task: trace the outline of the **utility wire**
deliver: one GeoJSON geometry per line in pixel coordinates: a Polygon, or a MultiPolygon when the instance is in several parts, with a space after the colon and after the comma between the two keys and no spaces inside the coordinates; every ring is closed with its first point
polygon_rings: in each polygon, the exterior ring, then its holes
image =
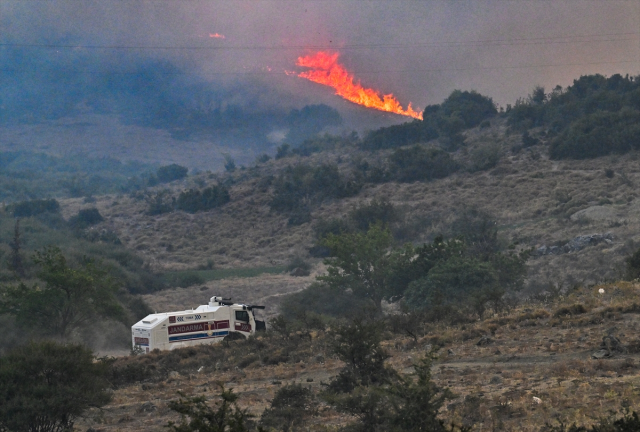
{"type": "MultiPolygon", "coordinates": [[[[394,74],[424,72],[445,72],[466,71],[489,70],[528,69],[556,67],[595,65],[618,64],[640,64],[640,60],[622,60],[620,61],[584,62],[547,64],[528,65],[479,67],[459,68],[441,68],[398,70],[362,71],[355,72],[356,75],[369,74],[394,74]]],[[[63,70],[54,72],[58,74],[118,75],[187,75],[206,76],[229,75],[283,75],[288,72],[266,71],[241,71],[207,72],[200,73],[194,72],[135,72],[101,71],[63,70]]],[[[0,69],[0,72],[24,73],[37,74],[49,74],[52,70],[6,69],[0,69]]],[[[297,75],[297,72],[291,73],[288,74],[297,75]]]]}
{"type": "Polygon", "coordinates": [[[412,44],[340,44],[271,46],[267,45],[244,45],[226,46],[222,45],[210,46],[157,46],[100,45],[58,44],[10,43],[0,43],[0,47],[31,48],[58,49],[135,50],[182,50],[186,51],[203,50],[282,50],[323,49],[345,50],[356,49],[380,49],[389,48],[393,49],[431,47],[446,47],[469,46],[474,47],[493,46],[528,45],[571,44],[609,42],[640,41],[639,32],[620,33],[597,35],[585,35],[511,39],[501,39],[470,41],[448,41],[436,43],[412,44]]]}

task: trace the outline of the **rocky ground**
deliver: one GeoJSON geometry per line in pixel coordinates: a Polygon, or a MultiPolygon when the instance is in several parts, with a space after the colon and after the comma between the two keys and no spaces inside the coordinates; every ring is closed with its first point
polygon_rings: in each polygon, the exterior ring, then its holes
{"type": "MultiPolygon", "coordinates": [[[[565,296],[541,302],[523,304],[510,311],[475,323],[454,325],[424,324],[417,340],[401,334],[388,334],[383,346],[392,354],[388,364],[408,374],[413,363],[437,346],[437,359],[433,365],[433,378],[438,385],[450,388],[457,396],[443,408],[442,416],[473,427],[477,431],[538,431],[546,423],[561,420],[567,423],[589,424],[625,406],[640,409],[640,336],[640,283],[619,282],[595,287],[578,289],[565,296]]],[[[102,410],[93,412],[78,425],[81,431],[90,427],[97,431],[140,431],[163,430],[168,421],[178,419],[166,404],[179,396],[178,392],[215,398],[218,382],[240,395],[240,404],[258,417],[282,385],[299,382],[317,392],[343,367],[327,348],[327,335],[323,332],[313,332],[311,340],[301,339],[285,361],[268,365],[281,342],[277,335],[259,336],[265,345],[220,346],[208,354],[198,352],[162,353],[118,359],[121,364],[143,362],[161,367],[172,357],[174,362],[161,377],[133,383],[117,389],[112,402],[102,410]]],[[[307,430],[330,431],[350,420],[322,404],[318,416],[311,418],[307,430]]]]}

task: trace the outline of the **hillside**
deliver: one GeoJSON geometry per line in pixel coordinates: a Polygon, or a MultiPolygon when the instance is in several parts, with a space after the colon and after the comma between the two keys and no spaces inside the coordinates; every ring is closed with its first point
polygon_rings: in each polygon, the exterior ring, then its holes
{"type": "MultiPolygon", "coordinates": [[[[431,240],[440,233],[447,234],[454,219],[467,209],[476,209],[490,214],[496,220],[500,239],[505,244],[517,244],[519,248],[534,248],[534,255],[529,261],[528,287],[534,291],[619,279],[624,258],[634,251],[640,238],[638,232],[640,202],[635,187],[640,178],[637,166],[638,153],[584,160],[550,160],[540,145],[515,153],[510,149],[521,141],[520,135],[509,133],[504,120],[495,119],[490,128],[476,128],[465,132],[466,146],[455,154],[463,162],[484,148],[499,152],[500,158],[493,168],[474,172],[461,170],[445,178],[426,182],[367,184],[354,196],[341,199],[326,199],[311,208],[311,222],[295,226],[288,224],[289,214],[271,210],[272,187],[265,185],[265,179],[278,174],[287,167],[303,164],[317,165],[335,162],[344,173],[364,159],[380,159],[391,151],[368,152],[348,146],[314,154],[307,157],[295,156],[265,162],[245,170],[222,174],[202,173],[171,184],[167,187],[176,196],[181,190],[221,183],[228,184],[232,202],[214,210],[192,214],[179,211],[153,216],[145,214],[148,204],[143,194],[96,196],[96,203],[84,204],[82,199],[62,200],[63,216],[68,217],[84,207],[97,207],[106,220],[94,228],[114,230],[126,248],[138,252],[155,271],[194,270],[212,265],[216,268],[265,268],[284,265],[296,256],[319,264],[321,260],[309,256],[309,250],[315,243],[313,227],[320,221],[345,215],[357,205],[376,199],[388,200],[402,213],[408,241],[418,243],[431,240]],[[606,236],[570,249],[565,253],[562,247],[578,237],[593,234],[606,236]]],[[[148,190],[147,199],[159,190],[167,185],[148,190]]],[[[256,278],[249,283],[252,287],[261,284],[256,278]]]]}
{"type": "MultiPolygon", "coordinates": [[[[113,305],[121,311],[118,324],[106,309],[96,326],[71,328],[62,335],[118,357],[106,360],[115,397],[103,411],[92,411],[81,426],[96,430],[160,430],[178,417],[170,410],[177,398],[200,395],[213,402],[222,383],[238,392],[240,405],[256,416],[273,411],[282,389],[303,392],[310,405],[297,416],[305,422],[291,429],[281,425],[269,429],[332,431],[358,419],[362,430],[383,430],[406,415],[397,410],[411,402],[402,395],[434,385],[454,392],[439,409],[440,418],[474,430],[541,430],[549,421],[593,425],[615,411],[640,406],[636,385],[640,340],[634,336],[640,301],[640,198],[635,190],[640,181],[636,94],[640,91],[638,78],[581,77],[572,87],[547,94],[538,87],[527,100],[499,111],[491,99],[474,92],[455,91],[441,104],[425,108],[423,120],[377,129],[366,134],[316,135],[297,144],[277,146],[275,158],[261,154],[250,167],[238,166],[230,155],[224,158],[225,172],[193,171],[175,164],[156,167],[98,159],[84,160],[11,153],[3,174],[8,182],[21,164],[39,167],[44,160],[50,166],[48,188],[58,191],[57,200],[30,200],[4,205],[0,218],[6,269],[0,269],[3,316],[7,328],[41,331],[22,320],[21,295],[40,297],[43,266],[37,252],[52,242],[61,248],[54,252],[70,276],[99,266],[109,285],[113,305]],[[244,341],[225,341],[220,345],[128,356],[128,327],[150,311],[183,310],[203,303],[215,294],[264,307],[269,331],[244,341]],[[60,189],[98,169],[105,180],[89,192],[73,194],[60,189]],[[435,356],[421,371],[432,376],[413,380],[412,367],[426,355],[435,356]],[[357,355],[344,354],[360,342],[366,347],[357,355]],[[350,362],[359,355],[365,364],[361,369],[350,362]],[[376,417],[377,427],[363,423],[376,417]]],[[[15,197],[31,188],[42,194],[35,181],[16,188],[15,197]]],[[[21,344],[11,332],[5,333],[6,348],[21,344]]],[[[29,180],[33,169],[20,174],[29,180]]]]}

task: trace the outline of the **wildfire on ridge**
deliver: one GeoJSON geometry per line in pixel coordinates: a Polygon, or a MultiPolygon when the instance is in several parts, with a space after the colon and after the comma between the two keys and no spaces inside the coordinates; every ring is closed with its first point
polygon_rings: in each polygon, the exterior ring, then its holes
{"type": "Polygon", "coordinates": [[[298,76],[320,84],[332,87],[336,90],[336,94],[352,102],[366,107],[411,117],[422,120],[422,112],[415,111],[409,102],[406,111],[392,94],[386,94],[381,97],[377,91],[369,88],[364,88],[359,81],[354,81],[354,76],[347,71],[338,61],[339,53],[320,51],[315,54],[297,58],[296,66],[306,67],[312,70],[299,73],[298,76]]]}
{"type": "Polygon", "coordinates": [[[217,38],[224,39],[227,38],[223,35],[218,33],[209,33],[209,37],[212,38],[217,38]]]}

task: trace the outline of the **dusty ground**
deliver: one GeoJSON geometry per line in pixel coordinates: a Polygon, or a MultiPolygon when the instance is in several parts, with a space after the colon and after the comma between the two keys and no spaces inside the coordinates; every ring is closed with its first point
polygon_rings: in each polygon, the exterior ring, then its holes
{"type": "MultiPolygon", "coordinates": [[[[589,424],[624,405],[640,410],[640,357],[638,353],[640,320],[640,284],[618,283],[580,290],[546,304],[525,304],[506,314],[498,315],[473,324],[450,326],[427,326],[425,335],[416,341],[401,335],[392,335],[383,343],[392,356],[388,363],[399,371],[410,372],[412,364],[436,344],[440,347],[433,369],[433,378],[441,386],[450,388],[458,396],[442,410],[442,416],[472,426],[474,431],[537,431],[547,422],[552,422],[557,418],[570,423],[589,424]],[[627,346],[628,353],[616,353],[612,358],[595,360],[590,357],[599,348],[603,335],[614,334],[627,346]],[[579,303],[588,311],[571,316],[558,312],[562,306],[570,306],[579,303]],[[492,340],[486,345],[477,345],[483,334],[492,340]],[[597,293],[599,288],[606,290],[604,295],[597,293]],[[536,404],[534,396],[542,401],[536,404]]],[[[342,365],[328,352],[321,332],[309,343],[302,344],[307,357],[299,361],[266,366],[256,361],[242,367],[235,366],[242,358],[229,357],[226,364],[209,367],[157,382],[140,383],[116,390],[113,401],[100,412],[95,411],[78,425],[82,431],[90,426],[99,431],[160,431],[168,421],[178,418],[167,408],[167,401],[177,398],[177,391],[190,395],[214,396],[217,382],[223,383],[240,395],[240,405],[259,416],[281,384],[300,383],[317,391],[337,373],[342,365]],[[152,411],[145,413],[145,402],[153,403],[152,411]]],[[[333,430],[348,420],[325,405],[310,423],[309,430],[333,430]]]]}
{"type": "Polygon", "coordinates": [[[235,278],[211,281],[204,284],[187,288],[177,288],[163,291],[158,293],[141,296],[151,308],[158,311],[167,311],[187,309],[207,303],[212,296],[216,295],[231,298],[234,302],[266,306],[265,310],[256,312],[260,315],[267,318],[277,314],[279,301],[284,295],[300,291],[307,287],[315,280],[314,275],[306,277],[294,277],[286,274],[274,275],[265,274],[259,277],[249,278],[235,278]]]}

